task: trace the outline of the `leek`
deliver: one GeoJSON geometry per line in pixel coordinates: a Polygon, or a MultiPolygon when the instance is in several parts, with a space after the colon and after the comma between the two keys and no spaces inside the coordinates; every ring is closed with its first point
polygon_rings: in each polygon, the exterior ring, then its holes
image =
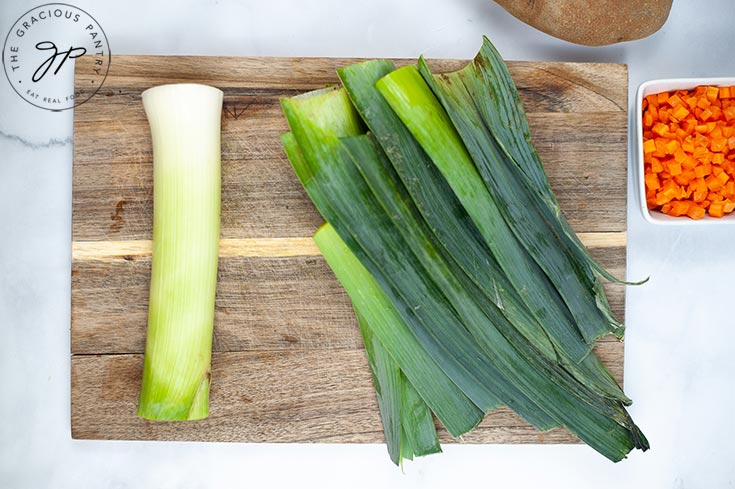
{"type": "MultiPolygon", "coordinates": [[[[417,320],[413,312],[405,307],[399,312],[371,275],[360,263],[352,252],[347,253],[344,243],[331,225],[325,225],[314,237],[315,241],[350,297],[354,307],[369,325],[370,331],[397,362],[404,374],[452,436],[460,436],[475,427],[482,420],[482,413],[452,381],[423,346],[409,324],[415,324],[417,320]]],[[[288,157],[311,198],[322,203],[322,197],[313,181],[304,175],[305,163],[297,144],[291,133],[286,133],[281,138],[288,157]]]]}
{"type": "Polygon", "coordinates": [[[217,88],[192,84],[176,84],[151,88],[142,94],[143,104],[149,123],[153,142],[154,187],[153,249],[148,324],[142,384],[137,415],[150,420],[191,420],[207,418],[209,410],[210,367],[219,245],[221,193],[220,128],[223,94],[217,88]]]}
{"type": "MultiPolygon", "coordinates": [[[[372,178],[373,189],[387,178],[401,181],[436,238],[464,271],[503,312],[519,331],[547,358],[556,360],[557,354],[544,327],[526,307],[521,296],[526,291],[517,292],[510,283],[494,256],[485,245],[475,226],[441,175],[423,150],[377,90],[374,83],[395,69],[392,62],[384,60],[371,60],[340,69],[338,73],[356,108],[390,159],[397,175],[372,178]]],[[[605,367],[594,354],[589,354],[578,364],[561,353],[560,361],[582,382],[604,395],[631,404],[625,395],[605,367]]],[[[575,325],[570,322],[560,298],[556,295],[556,310],[552,301],[545,304],[546,321],[550,324],[558,324],[574,329],[575,325]]],[[[378,171],[378,167],[367,165],[362,170],[367,180],[371,182],[369,171],[378,171]]],[[[508,267],[518,266],[511,257],[508,261],[508,267]]],[[[563,337],[554,337],[554,342],[564,342],[563,337]]],[[[389,164],[383,171],[392,172],[389,164]]],[[[550,327],[548,333],[553,335],[555,330],[550,327]]]]}
{"type": "MultiPolygon", "coordinates": [[[[368,272],[351,252],[331,226],[325,224],[314,236],[315,242],[353,301],[375,386],[388,449],[392,461],[398,465],[403,458],[407,459],[439,452],[440,448],[431,413],[419,390],[442,412],[452,405],[452,400],[435,404],[437,392],[450,385],[444,381],[445,377],[441,371],[437,371],[420,346],[410,338],[400,317],[368,272]],[[403,372],[379,337],[387,338],[387,343],[399,349],[395,357],[401,360],[401,365],[407,365],[409,370],[403,372]],[[415,388],[409,377],[413,378],[419,388],[415,388]],[[414,367],[423,363],[425,368],[414,367]]],[[[462,394],[452,386],[447,391],[461,399],[462,394]]],[[[475,424],[481,420],[480,413],[471,408],[474,413],[475,424]]]]}
{"type": "MultiPolygon", "coordinates": [[[[334,112],[322,118],[320,108],[333,110],[338,106],[333,102],[344,98],[338,91],[316,94],[309,98],[284,101],[284,107],[292,130],[310,138],[307,143],[314,147],[333,149],[322,159],[304,151],[304,160],[312,167],[312,179],[320,185],[333,191],[328,197],[335,219],[346,223],[360,244],[365,244],[377,259],[397,254],[403,259],[383,265],[394,272],[393,277],[411,277],[410,281],[398,282],[401,290],[416,304],[415,310],[427,310],[432,313],[426,320],[435,322],[433,331],[452,331],[454,335],[444,335],[447,340],[469,334],[479,349],[476,357],[468,356],[463,359],[467,365],[480,360],[488,378],[487,382],[504,402],[534,425],[543,429],[561,422],[583,440],[613,460],[620,460],[632,447],[644,445],[640,433],[620,404],[604,399],[587,390],[554,362],[545,361],[505,319],[499,311],[486,301],[474,299],[472,285],[460,274],[455,274],[427,240],[415,237],[403,242],[399,237],[404,233],[389,225],[389,221],[360,175],[350,162],[332,150],[339,148],[352,155],[352,161],[371,162],[374,158],[375,145],[363,137],[340,140],[333,136],[330,141],[328,128],[322,125],[325,120],[333,121],[340,116],[334,112]],[[447,296],[430,292],[434,283],[441,286],[447,296]],[[461,317],[459,324],[449,310],[454,309],[461,317]],[[302,100],[309,100],[304,111],[299,108],[302,100]]],[[[341,112],[349,114],[352,110],[344,106],[341,112]]],[[[353,123],[339,127],[357,127],[353,123]]]]}
{"type": "MultiPolygon", "coordinates": [[[[474,223],[477,229],[510,281],[524,299],[528,307],[544,327],[557,348],[576,363],[586,357],[594,345],[585,343],[577,327],[572,324],[565,314],[571,314],[575,319],[580,315],[579,311],[560,306],[560,292],[555,289],[549,279],[523,248],[504,220],[501,211],[488,191],[472,159],[447,114],[422,78],[415,66],[406,66],[387,75],[378,81],[376,87],[440,171],[474,223]]],[[[597,313],[595,305],[580,301],[581,311],[597,313]]],[[[595,315],[591,320],[607,322],[595,315]]],[[[588,296],[590,291],[582,291],[588,296]]]]}
{"type": "Polygon", "coordinates": [[[310,194],[317,208],[374,277],[402,314],[414,333],[456,385],[483,411],[499,407],[501,403],[492,389],[493,376],[486,366],[486,356],[467,333],[451,307],[435,284],[422,278],[421,267],[396,232],[376,235],[374,224],[384,224],[388,218],[381,213],[371,214],[371,209],[354,205],[357,198],[373,200],[365,183],[349,177],[358,171],[340,156],[341,142],[339,138],[357,135],[362,131],[361,122],[343,89],[335,89],[327,91],[319,91],[281,101],[289,125],[303,156],[304,168],[295,168],[296,173],[308,186],[319,190],[310,194]],[[351,172],[346,177],[342,172],[351,172]]]}
{"type": "Polygon", "coordinates": [[[623,455],[638,443],[639,431],[630,419],[620,403],[601,398],[581,385],[554,361],[550,361],[539,354],[505,318],[497,306],[486,300],[463,273],[453,268],[451,260],[434,248],[428,236],[424,235],[420,220],[411,215],[409,204],[402,198],[395,181],[375,169],[385,168],[385,158],[371,138],[363,136],[343,140],[355,164],[376,175],[372,180],[388,215],[396,219],[397,228],[435,282],[440,285],[474,338],[493,358],[492,367],[496,373],[495,385],[502,400],[530,422],[528,410],[534,408],[551,416],[589,444],[612,459],[619,457],[622,443],[623,455]],[[524,398],[532,403],[526,405],[524,398]]]}
{"type": "MultiPolygon", "coordinates": [[[[469,419],[456,403],[451,408],[452,386],[481,413],[505,404],[541,431],[561,424],[612,461],[622,460],[632,448],[648,449],[648,441],[624,409],[630,401],[591,350],[598,330],[620,332],[611,316],[591,259],[575,244],[544,192],[542,174],[527,178],[526,172],[543,171],[540,166],[528,171],[529,159],[517,163],[515,151],[531,151],[506,134],[496,135],[488,118],[467,91],[457,78],[435,78],[424,65],[395,70],[391,62],[377,60],[338,70],[345,89],[328,88],[281,101],[291,132],[281,136],[289,159],[305,190],[327,222],[314,238],[352,301],[366,347],[391,458],[395,461],[437,449],[429,409],[443,422],[455,421],[454,437],[461,434],[456,421],[469,419]],[[416,359],[441,373],[438,378],[450,382],[439,391],[428,389],[416,359]],[[516,192],[496,189],[500,182],[516,177],[508,186],[516,192]],[[524,205],[533,216],[517,217],[514,213],[524,205]],[[539,258],[544,246],[556,248],[539,258]],[[570,272],[568,277],[558,277],[561,270],[570,272]]],[[[491,97],[476,75],[476,98],[491,97]]]]}
{"type": "Polygon", "coordinates": [[[506,164],[509,155],[505,152],[484,122],[469,90],[463,83],[468,77],[472,65],[459,72],[432,76],[424,62],[420,61],[420,67],[425,79],[449,115],[504,219],[520,242],[559,290],[572,313],[586,342],[592,344],[601,337],[612,332],[622,338],[623,328],[602,305],[607,306],[607,301],[601,302],[596,293],[601,290],[594,287],[595,276],[590,273],[586,273],[574,259],[574,254],[553,223],[558,222],[557,216],[548,215],[548,208],[540,203],[541,196],[526,183],[524,173],[514,164],[506,164]]]}

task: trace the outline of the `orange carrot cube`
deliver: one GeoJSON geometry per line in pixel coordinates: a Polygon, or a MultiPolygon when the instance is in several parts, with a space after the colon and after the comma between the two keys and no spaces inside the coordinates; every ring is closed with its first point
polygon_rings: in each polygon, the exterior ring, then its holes
{"type": "Polygon", "coordinates": [[[672,155],[680,148],[680,144],[677,140],[673,139],[665,143],[665,150],[666,154],[672,155]]]}
{"type": "Polygon", "coordinates": [[[710,102],[714,102],[718,98],[719,92],[719,88],[717,87],[712,86],[708,86],[705,91],[705,95],[710,102]]]}
{"type": "Polygon", "coordinates": [[[677,107],[677,106],[682,104],[683,103],[680,97],[675,93],[674,93],[667,99],[667,103],[672,107],[677,107]]]}
{"type": "Polygon", "coordinates": [[[650,113],[646,113],[643,117],[643,123],[644,127],[648,128],[652,127],[653,123],[653,118],[651,114],[650,113]]]}
{"type": "Polygon", "coordinates": [[[717,175],[715,175],[716,180],[723,186],[727,183],[730,178],[728,174],[723,171],[717,175]]]}
{"type": "Polygon", "coordinates": [[[689,205],[686,215],[692,219],[697,220],[701,219],[705,214],[705,209],[695,204],[689,205]]]}
{"type": "Polygon", "coordinates": [[[661,137],[663,137],[669,133],[669,127],[665,124],[659,122],[652,126],[652,132],[661,137]]]}
{"type": "Polygon", "coordinates": [[[718,191],[722,188],[722,184],[712,175],[709,176],[704,179],[709,190],[714,192],[718,191]]]}
{"type": "Polygon", "coordinates": [[[683,105],[677,105],[671,115],[672,115],[675,119],[680,121],[686,118],[690,113],[683,105]]]}
{"type": "Polygon", "coordinates": [[[651,171],[654,173],[658,173],[663,171],[663,166],[661,162],[658,158],[651,156],[651,171]]]}
{"type": "Polygon", "coordinates": [[[719,138],[713,138],[711,141],[710,147],[711,151],[718,152],[724,151],[727,148],[728,142],[725,138],[721,137],[719,138]]]}
{"type": "Polygon", "coordinates": [[[647,174],[645,177],[645,184],[648,190],[649,189],[656,190],[662,187],[661,186],[661,185],[657,175],[655,174],[647,174]]]}
{"type": "Polygon", "coordinates": [[[718,218],[723,217],[724,213],[724,204],[721,202],[712,202],[708,209],[708,213],[710,216],[718,218]]]}
{"type": "Polygon", "coordinates": [[[649,154],[655,152],[656,150],[656,145],[654,141],[650,139],[645,141],[643,145],[643,149],[645,154],[649,154]]]}
{"type": "Polygon", "coordinates": [[[685,201],[673,201],[669,204],[671,205],[670,211],[670,215],[678,217],[686,214],[692,204],[692,203],[685,201]]]}

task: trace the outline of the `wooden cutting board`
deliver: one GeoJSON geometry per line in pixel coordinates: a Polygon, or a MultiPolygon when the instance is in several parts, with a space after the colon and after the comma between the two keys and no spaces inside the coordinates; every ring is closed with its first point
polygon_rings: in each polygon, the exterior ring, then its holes
{"type": "MultiPolygon", "coordinates": [[[[91,439],[190,440],[258,442],[383,442],[383,436],[373,387],[356,322],[347,297],[309,237],[323,221],[300,186],[281,149],[278,136],[288,129],[277,100],[337,82],[335,70],[357,59],[116,56],[100,93],[75,109],[74,130],[71,367],[71,417],[73,438],[91,439]],[[152,158],[149,131],[139,94],[151,86],[190,81],[212,85],[225,91],[222,124],[222,202],[221,245],[215,319],[210,416],[208,420],[180,423],[150,422],[135,417],[144,352],[150,266],[152,211],[152,158]]],[[[625,274],[627,131],[627,70],[625,65],[510,62],[510,68],[527,109],[534,138],[566,217],[600,261],[619,277],[625,274]]],[[[463,437],[469,443],[572,443],[577,440],[563,428],[541,434],[505,408],[489,413],[479,428],[463,437]]],[[[623,344],[606,338],[595,350],[622,382],[623,344]]],[[[619,319],[624,315],[624,288],[608,286],[609,299],[619,319]]],[[[454,60],[430,62],[436,71],[456,70],[466,63],[454,60]]],[[[84,90],[89,80],[77,74],[77,90],[84,90]]],[[[443,429],[441,439],[451,441],[443,429]]]]}

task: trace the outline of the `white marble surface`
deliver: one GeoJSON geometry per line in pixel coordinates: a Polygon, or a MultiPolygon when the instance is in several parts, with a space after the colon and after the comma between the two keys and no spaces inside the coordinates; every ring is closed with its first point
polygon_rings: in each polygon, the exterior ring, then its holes
{"type": "MultiPolygon", "coordinates": [[[[684,229],[658,227],[643,222],[633,192],[629,191],[629,277],[652,276],[648,285],[628,290],[625,389],[636,402],[630,411],[651,441],[652,449],[614,465],[584,446],[444,446],[445,453],[407,464],[403,474],[389,463],[383,445],[282,445],[73,441],[70,437],[69,376],[71,167],[72,113],[49,113],[26,104],[0,77],[0,370],[5,377],[0,402],[0,487],[9,489],[38,488],[160,488],[271,487],[444,487],[469,483],[490,487],[604,488],[621,487],[721,489],[735,485],[735,380],[733,289],[735,282],[735,226],[684,229]]],[[[664,30],[645,40],[603,48],[582,48],[550,38],[518,22],[488,0],[421,0],[345,2],[336,0],[93,1],[75,0],[76,4],[91,13],[105,29],[114,53],[158,54],[321,56],[471,57],[478,48],[481,34],[489,35],[506,59],[624,62],[629,64],[631,98],[640,81],[661,77],[735,75],[735,4],[730,0],[700,2],[677,0],[664,30]]],[[[42,1],[4,0],[0,5],[0,33],[4,35],[19,15],[42,1]]]]}

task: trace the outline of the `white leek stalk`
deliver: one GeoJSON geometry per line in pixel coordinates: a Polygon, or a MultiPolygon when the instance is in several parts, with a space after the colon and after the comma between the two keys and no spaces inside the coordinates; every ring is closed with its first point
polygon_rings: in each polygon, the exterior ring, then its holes
{"type": "Polygon", "coordinates": [[[221,180],[220,128],[223,94],[216,88],[194,84],[176,84],[154,87],[142,93],[143,105],[151,128],[154,168],[154,204],[152,268],[148,324],[143,377],[138,409],[138,416],[154,420],[189,420],[207,418],[209,409],[210,368],[220,227],[221,180]]]}

